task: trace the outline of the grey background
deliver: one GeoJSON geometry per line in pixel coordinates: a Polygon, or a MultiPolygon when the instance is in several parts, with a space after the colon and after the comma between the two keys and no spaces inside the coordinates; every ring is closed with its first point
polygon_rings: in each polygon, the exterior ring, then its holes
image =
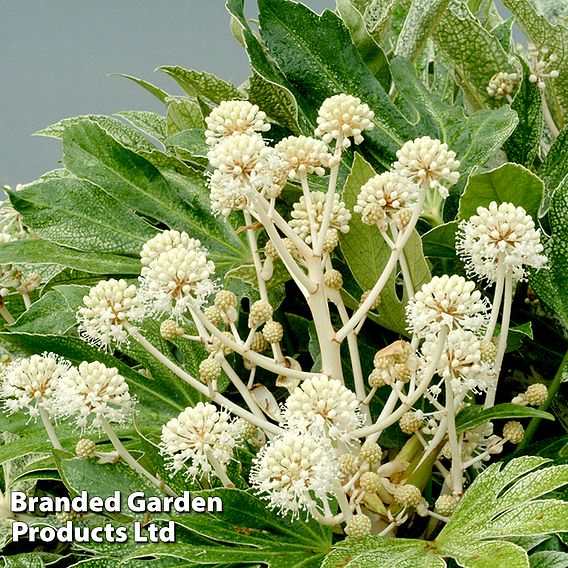
{"type": "MultiPolygon", "coordinates": [[[[152,72],[159,65],[180,65],[187,68],[209,71],[225,79],[240,83],[248,77],[248,64],[245,52],[233,37],[229,29],[230,18],[221,0],[0,0],[0,183],[12,186],[37,179],[44,172],[58,167],[61,150],[58,140],[32,136],[33,132],[69,116],[84,114],[109,114],[125,110],[149,110],[163,112],[163,106],[148,93],[130,81],[116,77],[106,77],[109,73],[120,72],[140,77],[163,87],[173,94],[179,92],[175,83],[162,74],[152,72]]],[[[316,11],[334,7],[334,0],[303,0],[316,11]]]]}

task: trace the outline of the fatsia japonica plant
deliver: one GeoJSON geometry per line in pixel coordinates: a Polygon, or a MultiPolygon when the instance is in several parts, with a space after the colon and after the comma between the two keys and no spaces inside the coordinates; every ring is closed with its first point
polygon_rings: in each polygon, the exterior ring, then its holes
{"type": "MultiPolygon", "coordinates": [[[[165,104],[165,116],[143,110],[68,118],[39,132],[63,142],[62,167],[12,190],[1,208],[1,276],[3,441],[2,541],[8,562],[35,562],[34,566],[67,558],[75,566],[200,565],[474,567],[566,566],[568,448],[566,402],[560,387],[566,375],[568,194],[568,31],[562,2],[503,0],[514,16],[504,20],[491,2],[452,0],[337,0],[337,9],[319,15],[290,0],[259,0],[258,23],[245,18],[243,0],[228,0],[232,32],[248,53],[252,76],[238,87],[210,74],[174,66],[161,67],[184,91],[174,96],[144,80],[127,76],[165,104]],[[11,542],[9,493],[15,486],[35,495],[130,493],[221,496],[224,513],[197,515],[158,513],[152,521],[178,525],[176,543],[106,545],[81,541],[31,552],[11,542]]],[[[25,516],[32,526],[101,525],[100,516],[71,514],[25,516]]],[[[108,521],[127,526],[138,516],[125,510],[108,521]]]]}

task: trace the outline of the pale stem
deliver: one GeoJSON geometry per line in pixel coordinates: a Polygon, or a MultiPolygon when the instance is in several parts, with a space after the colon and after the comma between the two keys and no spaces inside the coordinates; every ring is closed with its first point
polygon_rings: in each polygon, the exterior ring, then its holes
{"type": "MultiPolygon", "coordinates": [[[[143,336],[133,326],[126,324],[126,328],[132,337],[153,356],[177,376],[203,395],[209,398],[210,392],[208,387],[193,377],[168,358],[143,336]]],[[[212,400],[220,405],[225,407],[236,415],[249,421],[265,431],[278,435],[283,433],[283,429],[275,425],[264,419],[260,419],[255,415],[234,403],[219,393],[216,393],[212,400]]]]}
{"type": "Polygon", "coordinates": [[[286,268],[298,286],[305,297],[317,288],[316,284],[310,280],[296,262],[287,249],[271,220],[268,217],[262,206],[254,209],[278,252],[286,268]]]}
{"type": "Polygon", "coordinates": [[[448,439],[452,458],[450,474],[451,476],[451,485],[453,493],[458,495],[462,493],[462,475],[463,467],[460,446],[456,429],[455,417],[454,396],[451,384],[451,379],[449,375],[444,378],[445,384],[446,408],[448,439]]]}
{"type": "Polygon", "coordinates": [[[122,459],[134,470],[149,480],[162,491],[171,496],[176,496],[176,494],[164,481],[160,480],[146,470],[130,453],[124,446],[114,431],[114,430],[104,416],[99,416],[99,421],[103,430],[122,459]]]}
{"type": "Polygon", "coordinates": [[[319,257],[313,256],[308,263],[308,273],[310,278],[316,285],[316,290],[308,295],[307,302],[311,312],[321,353],[322,363],[322,372],[330,377],[343,381],[343,376],[341,360],[340,345],[335,339],[335,331],[332,325],[323,277],[323,268],[319,257]]]}
{"type": "Polygon", "coordinates": [[[411,220],[403,232],[399,234],[396,244],[396,248],[392,250],[391,254],[379,279],[370,292],[367,298],[352,315],[348,323],[339,330],[336,335],[336,340],[341,342],[345,339],[349,332],[356,328],[360,320],[364,318],[382,291],[397,263],[400,254],[410,237],[421,212],[425,197],[425,191],[422,189],[411,220]]]}
{"type": "Polygon", "coordinates": [[[215,474],[220,480],[226,488],[233,488],[235,487],[233,483],[228,476],[225,469],[216,458],[211,450],[206,450],[207,458],[215,473],[215,474]]]}
{"type": "MultiPolygon", "coordinates": [[[[262,264],[258,251],[258,244],[255,230],[247,227],[246,233],[253,260],[254,265],[257,276],[258,286],[261,299],[268,301],[268,296],[266,286],[266,282],[261,278],[262,264]]],[[[253,225],[253,221],[251,215],[246,209],[243,212],[246,226],[249,227],[253,225]]]]}
{"type": "Polygon", "coordinates": [[[0,314],[8,324],[12,324],[16,321],[4,303],[3,302],[1,298],[0,300],[0,314]]]}
{"type": "Polygon", "coordinates": [[[494,384],[488,388],[487,395],[484,406],[487,408],[494,406],[498,382],[507,343],[510,321],[512,303],[513,287],[512,271],[508,269],[505,275],[503,310],[501,322],[501,326],[495,361],[494,370],[495,375],[494,384]]]}
{"type": "MultiPolygon", "coordinates": [[[[357,339],[355,333],[350,333],[347,337],[349,352],[353,374],[356,394],[358,399],[361,403],[361,408],[364,414],[366,425],[370,425],[372,419],[368,405],[373,395],[367,396],[362,369],[357,339]]],[[[346,323],[349,317],[339,290],[330,290],[329,293],[330,300],[336,305],[342,324],[346,323]]],[[[376,392],[376,388],[372,393],[376,392]]]]}
{"type": "Polygon", "coordinates": [[[257,366],[255,365],[253,365],[250,371],[249,377],[247,385],[248,390],[249,389],[251,389],[254,384],[254,381],[256,373],[257,366]]]}
{"type": "Polygon", "coordinates": [[[554,121],[547,103],[546,97],[543,92],[541,97],[542,101],[542,106],[544,118],[547,125],[550,131],[553,140],[557,138],[559,134],[559,131],[554,121]]]}
{"type": "MultiPolygon", "coordinates": [[[[408,298],[411,301],[414,297],[414,286],[406,257],[405,251],[402,249],[399,259],[399,264],[401,268],[402,275],[408,298]]],[[[399,239],[399,234],[398,230],[392,222],[391,228],[395,241],[399,239]]]]}
{"type": "Polygon", "coordinates": [[[40,405],[37,406],[39,413],[40,417],[49,439],[54,448],[58,450],[63,450],[62,446],[56,433],[47,411],[40,405]]]}
{"type": "Polygon", "coordinates": [[[345,521],[349,521],[352,517],[352,511],[345,493],[342,487],[339,483],[334,486],[334,493],[337,499],[338,504],[343,515],[345,521]]]}
{"type": "Polygon", "coordinates": [[[505,439],[501,439],[500,441],[488,448],[483,452],[474,457],[467,461],[463,465],[464,470],[481,461],[486,457],[490,456],[493,454],[500,453],[497,450],[505,445],[506,441],[505,439]]]}
{"type": "Polygon", "coordinates": [[[324,245],[325,237],[330,225],[332,211],[340,164],[341,162],[342,145],[343,137],[341,133],[337,137],[334,153],[334,157],[339,158],[338,163],[331,168],[330,173],[325,205],[324,206],[322,222],[318,236],[318,238],[313,248],[315,257],[321,257],[324,245]]]}
{"type": "Polygon", "coordinates": [[[359,429],[353,432],[353,437],[361,437],[368,436],[370,440],[376,441],[382,431],[399,420],[404,413],[408,411],[423,394],[427,389],[434,374],[435,374],[439,360],[443,351],[448,330],[445,325],[440,332],[433,354],[433,358],[425,370],[424,375],[421,382],[412,395],[407,397],[406,403],[402,404],[398,409],[382,420],[378,420],[372,426],[359,429]]]}
{"type": "Polygon", "coordinates": [[[306,210],[308,217],[312,242],[312,246],[315,246],[316,241],[317,237],[317,229],[314,217],[314,211],[312,199],[310,189],[308,183],[307,177],[304,173],[300,177],[301,184],[305,203],[306,210]]]}
{"type": "Polygon", "coordinates": [[[485,340],[491,340],[493,336],[497,322],[502,301],[503,295],[505,276],[505,265],[503,259],[499,258],[497,267],[496,278],[496,284],[489,323],[485,333],[485,340]]]}
{"type": "Polygon", "coordinates": [[[32,304],[31,300],[28,293],[26,292],[21,292],[21,293],[24,303],[26,310],[30,308],[32,304]]]}
{"type": "Polygon", "coordinates": [[[343,522],[343,514],[339,513],[340,514],[331,517],[325,516],[320,513],[314,505],[311,510],[312,514],[319,524],[326,526],[335,526],[343,522]]]}
{"type": "Polygon", "coordinates": [[[389,535],[392,531],[397,525],[397,523],[395,522],[391,522],[386,528],[377,535],[383,537],[389,535]]]}
{"type": "Polygon", "coordinates": [[[243,357],[249,360],[253,364],[263,368],[268,371],[279,375],[283,375],[289,378],[301,380],[307,379],[312,377],[314,373],[297,370],[289,368],[284,365],[279,365],[269,358],[251,350],[244,350],[243,345],[232,340],[225,335],[208,320],[201,311],[197,310],[191,312],[198,321],[200,321],[210,334],[218,339],[225,345],[243,357]]]}

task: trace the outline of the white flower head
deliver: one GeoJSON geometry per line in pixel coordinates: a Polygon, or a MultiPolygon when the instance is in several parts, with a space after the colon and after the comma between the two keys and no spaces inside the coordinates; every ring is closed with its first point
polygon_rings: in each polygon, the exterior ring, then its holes
{"type": "Polygon", "coordinates": [[[212,211],[226,216],[233,210],[244,209],[247,203],[247,195],[251,191],[274,193],[280,193],[282,180],[280,159],[275,149],[267,146],[265,142],[259,134],[251,134],[235,133],[220,142],[209,151],[208,156],[211,166],[215,168],[210,181],[212,211]]]}
{"type": "Polygon", "coordinates": [[[215,145],[222,138],[227,137],[235,133],[242,133],[251,135],[257,132],[267,132],[270,128],[270,124],[265,122],[266,116],[264,112],[260,111],[258,106],[242,100],[221,101],[218,107],[214,108],[205,120],[208,129],[205,131],[206,141],[207,145],[215,145]]]}
{"type": "MultiPolygon", "coordinates": [[[[443,352],[440,358],[437,373],[444,378],[449,378],[455,395],[462,395],[469,391],[479,393],[486,390],[496,382],[492,364],[482,359],[481,348],[481,341],[470,331],[465,331],[461,329],[455,329],[448,334],[443,352]]],[[[430,338],[422,345],[422,351],[428,361],[434,350],[435,340],[430,338]]]]}
{"type": "Polygon", "coordinates": [[[77,424],[82,430],[89,427],[100,428],[103,420],[114,423],[123,423],[129,418],[135,404],[135,399],[130,395],[128,385],[123,377],[116,368],[110,368],[97,361],[91,362],[83,361],[78,368],[78,373],[64,376],[60,382],[56,395],[57,402],[66,413],[75,418],[77,424]]]}
{"type": "Polygon", "coordinates": [[[149,264],[158,258],[160,254],[175,248],[182,247],[189,248],[195,246],[196,240],[190,237],[186,232],[182,232],[175,230],[164,230],[147,241],[143,246],[140,254],[141,262],[143,266],[142,273],[146,271],[149,264]]]}
{"type": "Polygon", "coordinates": [[[540,229],[536,229],[532,218],[522,207],[518,207],[511,203],[501,203],[491,202],[488,208],[478,206],[476,215],[460,223],[456,246],[457,251],[466,264],[469,273],[492,282],[497,281],[498,264],[500,260],[510,270],[515,281],[522,280],[525,275],[525,266],[542,269],[547,259],[542,253],[544,248],[540,242],[540,229]]]}
{"type": "Polygon", "coordinates": [[[362,425],[362,417],[356,395],[348,389],[337,379],[331,379],[324,375],[315,375],[300,384],[287,399],[284,417],[287,428],[301,431],[309,430],[320,436],[328,436],[332,439],[348,440],[352,432],[362,425]]]}
{"type": "Polygon", "coordinates": [[[349,138],[353,138],[356,145],[360,144],[364,139],[361,133],[367,130],[372,130],[374,126],[373,122],[374,114],[367,104],[361,102],[360,98],[345,94],[339,94],[328,98],[323,102],[319,110],[317,120],[318,125],[315,131],[315,135],[322,138],[328,144],[333,140],[341,140],[342,147],[347,148],[352,144],[349,138]]]}
{"type": "Polygon", "coordinates": [[[114,342],[118,344],[127,342],[128,335],[125,329],[125,324],[143,319],[145,312],[143,303],[135,285],[129,284],[124,280],[109,279],[101,281],[91,288],[88,295],[83,297],[83,306],[77,311],[77,319],[79,323],[79,333],[92,343],[107,350],[114,342]]]}
{"type": "Polygon", "coordinates": [[[358,213],[364,214],[365,210],[368,205],[377,204],[384,211],[386,219],[394,219],[396,215],[401,209],[405,209],[411,207],[417,199],[420,189],[414,182],[394,171],[389,171],[376,175],[366,182],[361,188],[357,198],[357,203],[354,207],[354,211],[358,213]]]}
{"type": "Polygon", "coordinates": [[[198,240],[190,239],[186,246],[180,246],[167,250],[151,261],[140,278],[141,284],[141,296],[150,306],[153,311],[159,313],[166,312],[176,317],[180,317],[192,303],[202,304],[213,291],[214,286],[210,278],[215,269],[213,262],[207,259],[206,250],[198,240]]]}
{"type": "Polygon", "coordinates": [[[328,439],[317,437],[310,433],[301,433],[293,431],[273,439],[260,450],[254,459],[250,477],[251,485],[255,488],[262,498],[267,500],[270,508],[279,510],[283,514],[290,512],[296,517],[302,510],[310,513],[315,509],[321,509],[321,501],[326,501],[333,491],[334,485],[339,482],[340,476],[339,462],[328,439]]]}
{"type": "Polygon", "coordinates": [[[3,374],[0,390],[0,396],[3,400],[4,409],[10,413],[24,410],[32,417],[38,417],[40,407],[45,409],[51,417],[58,417],[61,411],[53,396],[61,383],[74,378],[78,371],[67,361],[53,353],[46,353],[42,355],[33,355],[28,358],[21,359],[10,363],[3,374]]]}
{"type": "Polygon", "coordinates": [[[460,176],[458,170],[460,162],[455,159],[456,153],[448,149],[448,145],[435,139],[425,136],[405,143],[397,153],[397,160],[392,167],[401,174],[420,186],[438,190],[442,198],[446,198],[449,192],[445,184],[452,185],[456,183],[460,176]]]}
{"type": "Polygon", "coordinates": [[[194,479],[204,475],[209,477],[213,470],[207,455],[212,455],[222,466],[226,466],[232,458],[234,448],[240,440],[240,434],[241,426],[231,416],[227,411],[218,409],[212,404],[200,402],[194,407],[189,407],[180,413],[178,417],[170,420],[162,429],[160,452],[165,456],[169,463],[169,467],[176,472],[184,469],[189,477],[194,479]]]}
{"type": "Polygon", "coordinates": [[[289,177],[292,179],[314,173],[319,176],[323,176],[326,168],[332,164],[337,162],[338,158],[334,158],[329,152],[329,148],[325,142],[311,137],[301,136],[290,136],[282,140],[276,144],[275,149],[278,153],[282,162],[282,168],[287,172],[289,177]]]}
{"type": "MultiPolygon", "coordinates": [[[[299,201],[294,204],[291,214],[292,218],[289,222],[290,227],[307,243],[311,244],[311,236],[309,219],[304,196],[302,195],[299,201]]],[[[351,219],[351,214],[336,192],[334,198],[329,228],[334,229],[342,233],[347,233],[349,230],[349,222],[351,219]]],[[[325,192],[315,191],[310,193],[312,203],[313,217],[318,232],[323,222],[323,218],[326,196],[325,192]]]]}
{"type": "Polygon", "coordinates": [[[428,283],[424,284],[407,306],[406,310],[409,329],[420,337],[426,337],[430,335],[437,335],[445,325],[449,331],[459,328],[476,332],[481,330],[486,326],[487,320],[488,304],[479,291],[475,289],[475,284],[458,275],[444,275],[440,277],[436,276],[428,283]]]}

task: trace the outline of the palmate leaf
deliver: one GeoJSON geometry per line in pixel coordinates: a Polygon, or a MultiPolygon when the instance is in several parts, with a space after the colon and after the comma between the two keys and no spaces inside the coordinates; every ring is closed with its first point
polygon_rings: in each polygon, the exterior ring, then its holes
{"type": "Polygon", "coordinates": [[[323,563],[322,568],[392,566],[406,566],[410,568],[446,566],[444,558],[453,558],[463,568],[529,568],[528,554],[519,546],[501,539],[512,536],[526,536],[568,531],[568,502],[538,498],[568,484],[568,466],[549,466],[550,460],[537,457],[521,457],[511,461],[506,465],[495,463],[482,472],[467,490],[450,520],[433,542],[427,541],[369,536],[358,540],[349,538],[338,545],[323,563]]]}
{"type": "Polygon", "coordinates": [[[560,133],[554,142],[545,159],[538,170],[538,174],[542,179],[545,185],[545,195],[538,216],[543,217],[548,212],[551,199],[554,193],[568,174],[568,125],[560,133]]]}
{"type": "Polygon", "coordinates": [[[331,545],[331,530],[312,521],[306,523],[301,520],[291,522],[268,510],[261,500],[242,490],[217,489],[197,492],[192,492],[192,497],[199,496],[207,497],[218,496],[223,500],[223,513],[193,515],[163,514],[158,517],[163,520],[172,520],[201,539],[206,538],[212,543],[206,546],[188,542],[163,545],[152,545],[141,547],[129,556],[128,559],[172,557],[202,565],[234,564],[239,565],[260,564],[274,568],[320,568],[323,557],[329,552],[331,545]]]}
{"type": "MultiPolygon", "coordinates": [[[[340,244],[342,253],[356,281],[363,290],[370,290],[379,278],[389,258],[391,250],[376,228],[364,224],[359,214],[354,214],[350,224],[350,231],[341,237],[340,244]]],[[[403,335],[407,334],[405,323],[405,306],[408,300],[406,294],[402,299],[398,297],[395,284],[396,278],[396,270],[389,279],[381,294],[381,304],[377,321],[385,327],[403,335]]],[[[404,250],[415,290],[430,280],[431,276],[422,249],[420,238],[415,231],[404,250]]],[[[362,185],[375,174],[372,167],[357,153],[352,168],[343,190],[343,200],[351,211],[357,200],[357,196],[362,185]]]]}

